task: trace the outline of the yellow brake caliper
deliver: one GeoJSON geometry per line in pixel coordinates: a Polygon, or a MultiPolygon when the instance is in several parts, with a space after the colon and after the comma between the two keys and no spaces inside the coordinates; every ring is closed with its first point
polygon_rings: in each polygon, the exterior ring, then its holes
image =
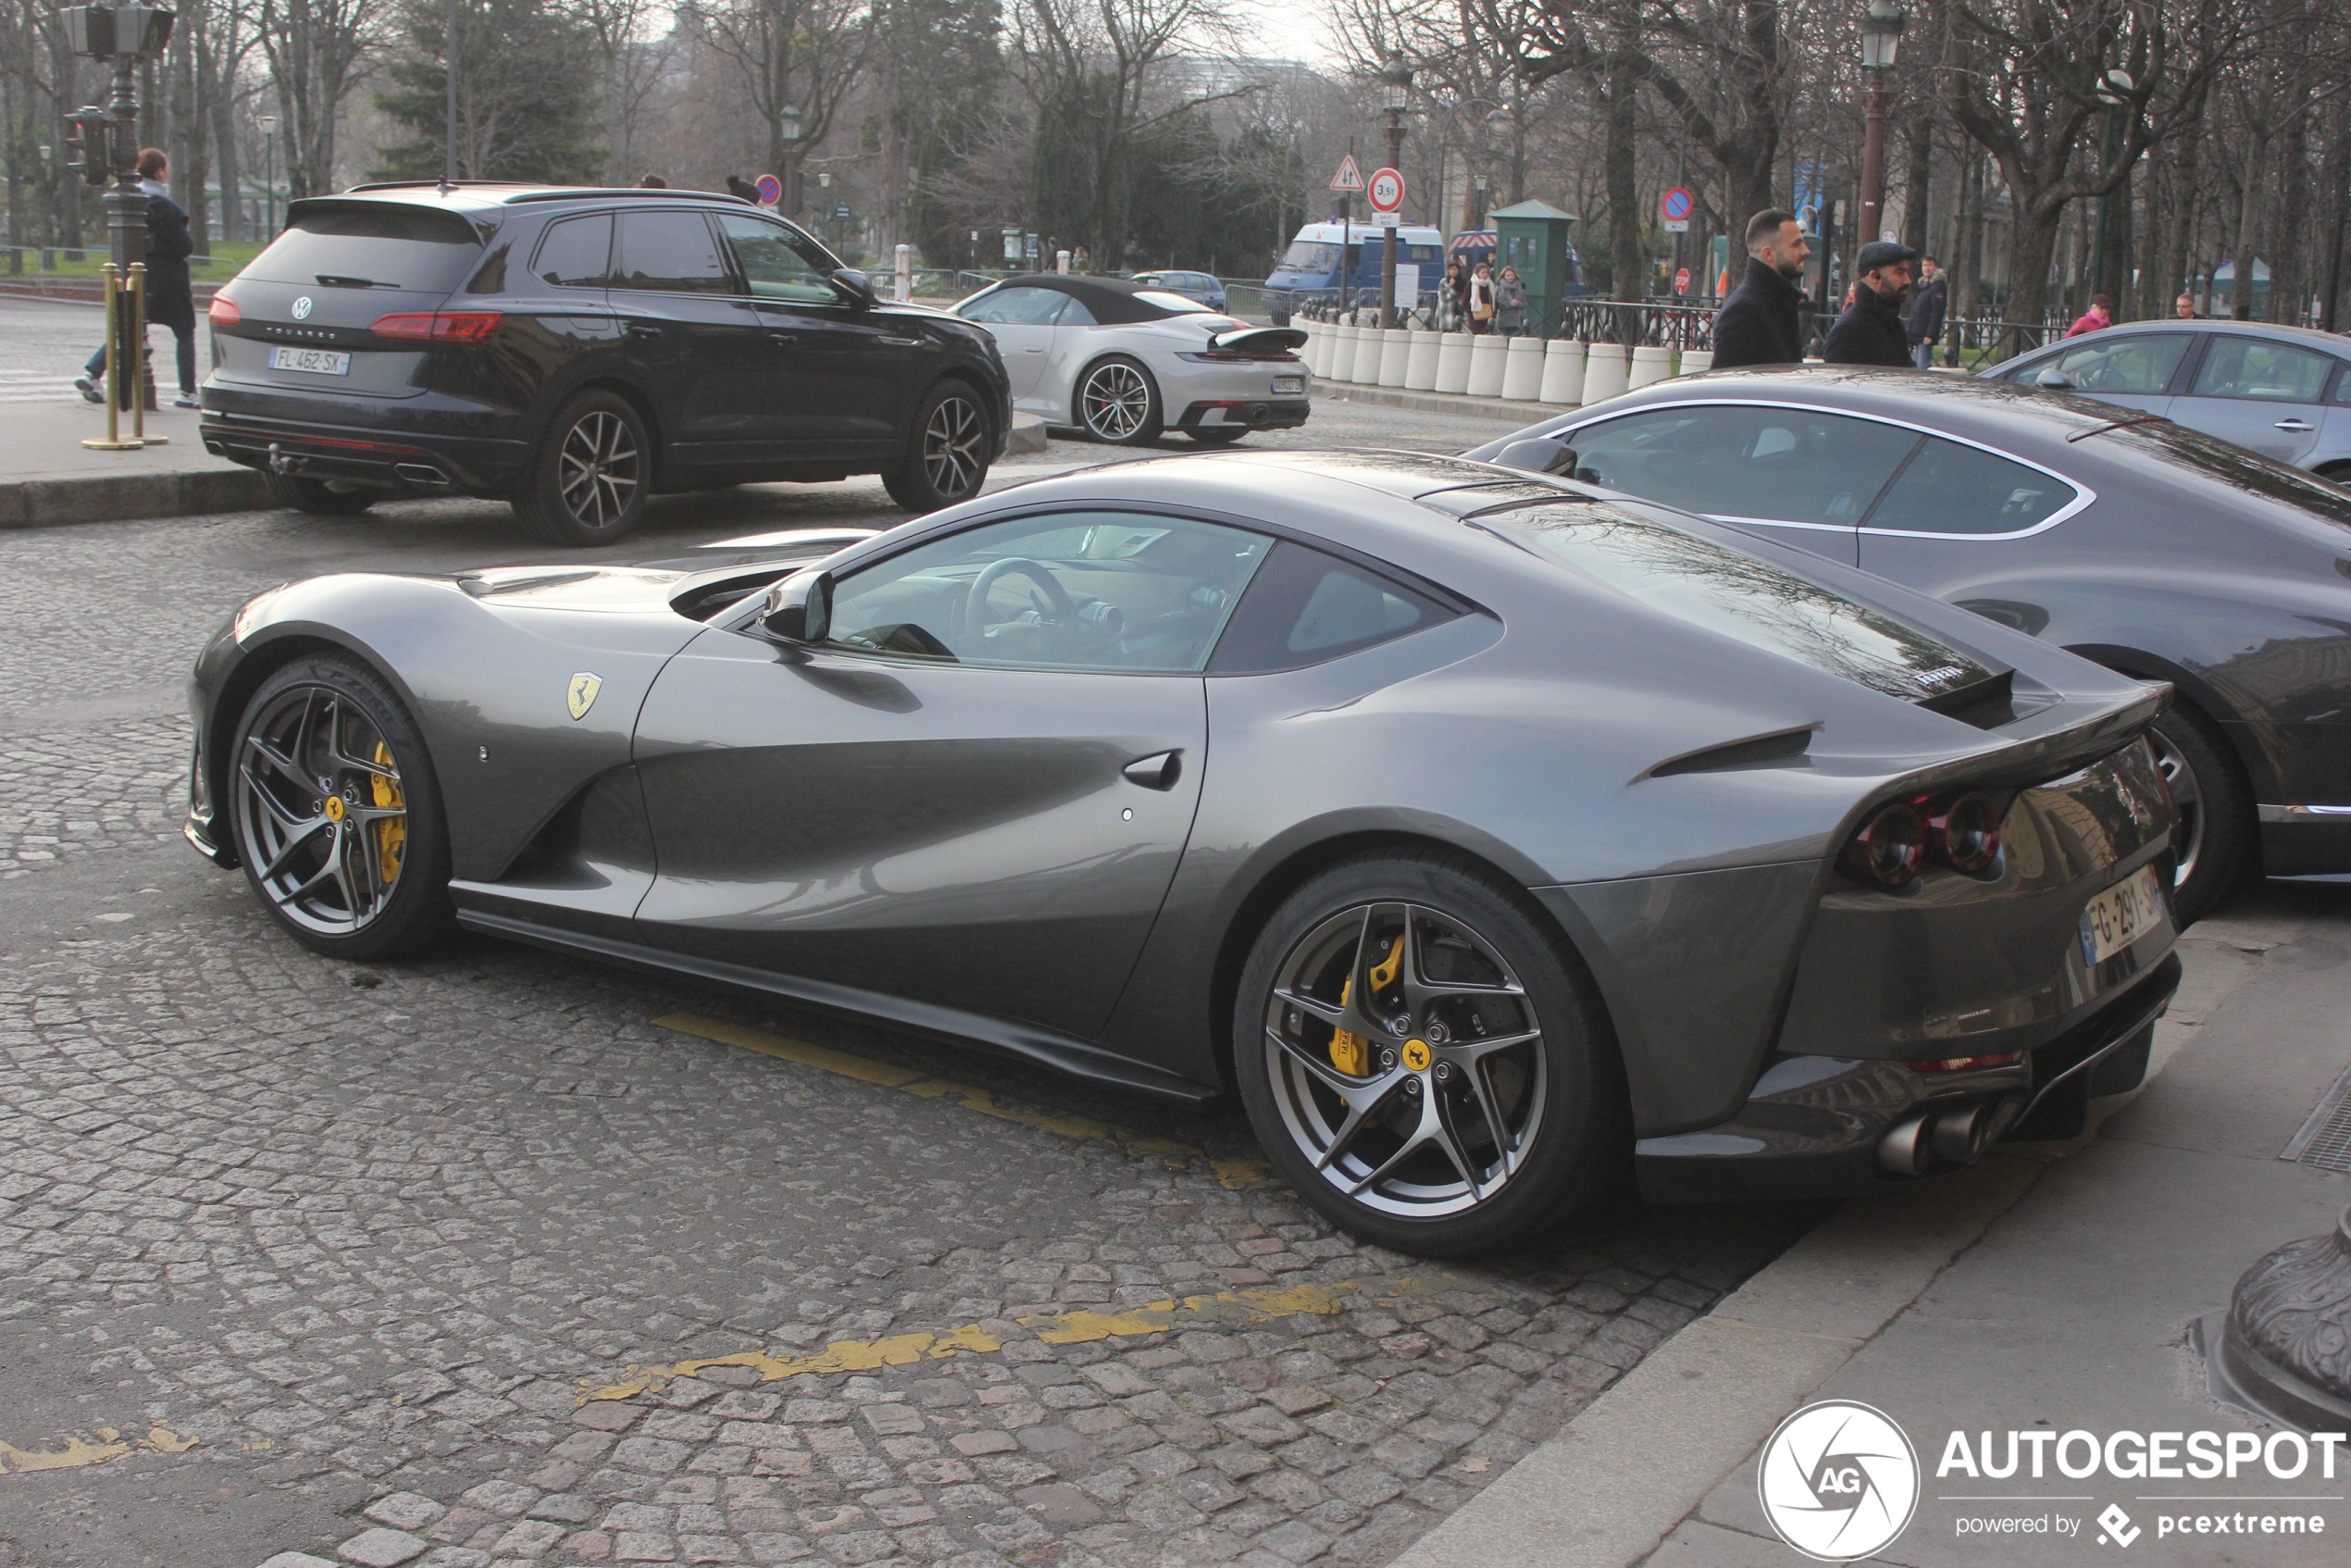
{"type": "MultiPolygon", "coordinates": [[[[1329,1053],[1335,1066],[1340,1071],[1355,1076],[1368,1076],[1371,1070],[1370,1041],[1365,1038],[1340,1027],[1335,1030],[1329,1047],[1329,1053]]],[[[1402,952],[1400,936],[1392,940],[1381,962],[1369,973],[1375,992],[1386,989],[1394,982],[1400,968],[1402,952]]],[[[1352,977],[1343,985],[1340,1004],[1344,1008],[1351,998],[1352,977]]]]}
{"type": "MultiPolygon", "coordinates": [[[[405,840],[404,817],[379,818],[373,826],[378,839],[379,857],[384,883],[388,886],[396,880],[400,872],[405,840]]],[[[378,775],[370,778],[372,803],[379,809],[401,809],[404,807],[404,797],[399,786],[390,778],[378,775]]],[[[389,768],[393,765],[387,744],[379,740],[372,758],[378,765],[389,768]]]]}

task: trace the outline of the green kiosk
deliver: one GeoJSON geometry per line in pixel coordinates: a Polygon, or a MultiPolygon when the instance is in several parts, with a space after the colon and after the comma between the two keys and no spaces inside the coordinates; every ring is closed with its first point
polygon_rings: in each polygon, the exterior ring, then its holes
{"type": "Polygon", "coordinates": [[[1578,218],[1538,199],[1530,199],[1489,213],[1488,221],[1498,237],[1495,268],[1514,267],[1526,288],[1528,304],[1527,333],[1547,338],[1557,334],[1561,323],[1563,296],[1581,281],[1568,231],[1578,218]]]}

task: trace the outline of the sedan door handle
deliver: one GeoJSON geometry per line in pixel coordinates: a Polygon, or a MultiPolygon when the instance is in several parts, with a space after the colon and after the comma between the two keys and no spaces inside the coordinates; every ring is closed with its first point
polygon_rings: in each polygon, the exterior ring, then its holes
{"type": "Polygon", "coordinates": [[[1180,777],[1180,751],[1171,750],[1138,758],[1126,765],[1122,771],[1123,777],[1131,782],[1149,789],[1164,791],[1173,788],[1180,777]]]}
{"type": "Polygon", "coordinates": [[[2307,432],[2314,429],[2316,426],[2297,418],[2289,418],[2276,422],[2274,428],[2283,431],[2297,432],[2307,432]]]}
{"type": "Polygon", "coordinates": [[[626,330],[628,335],[634,337],[655,337],[660,335],[661,329],[655,324],[641,321],[631,321],[627,324],[626,330]]]}

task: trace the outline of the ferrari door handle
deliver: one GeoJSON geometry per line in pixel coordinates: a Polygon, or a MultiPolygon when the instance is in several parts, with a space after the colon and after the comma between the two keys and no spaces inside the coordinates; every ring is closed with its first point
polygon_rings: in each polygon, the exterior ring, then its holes
{"type": "Polygon", "coordinates": [[[1172,750],[1148,755],[1130,762],[1122,769],[1123,777],[1132,783],[1157,790],[1172,790],[1180,777],[1180,751],[1172,750]]]}
{"type": "Polygon", "coordinates": [[[2283,431],[2301,433],[2309,431],[2315,429],[2313,425],[2298,418],[2289,418],[2275,422],[2274,428],[2283,431]]]}

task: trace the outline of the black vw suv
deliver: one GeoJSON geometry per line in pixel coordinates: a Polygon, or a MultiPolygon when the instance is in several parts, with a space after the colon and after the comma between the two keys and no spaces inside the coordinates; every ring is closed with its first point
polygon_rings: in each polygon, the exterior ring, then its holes
{"type": "Polygon", "coordinates": [[[353,514],[391,494],[467,494],[509,499],[526,526],[554,543],[601,545],[634,527],[649,495],[768,480],[822,480],[877,472],[900,505],[926,511],[974,495],[1010,433],[1009,380],[989,334],[942,312],[878,301],[867,280],[789,222],[729,196],[675,191],[421,183],[374,185],[292,204],[286,230],[219,292],[210,309],[216,367],[203,387],[202,435],[207,451],[262,470],[280,502],[313,513],[353,514]]]}

